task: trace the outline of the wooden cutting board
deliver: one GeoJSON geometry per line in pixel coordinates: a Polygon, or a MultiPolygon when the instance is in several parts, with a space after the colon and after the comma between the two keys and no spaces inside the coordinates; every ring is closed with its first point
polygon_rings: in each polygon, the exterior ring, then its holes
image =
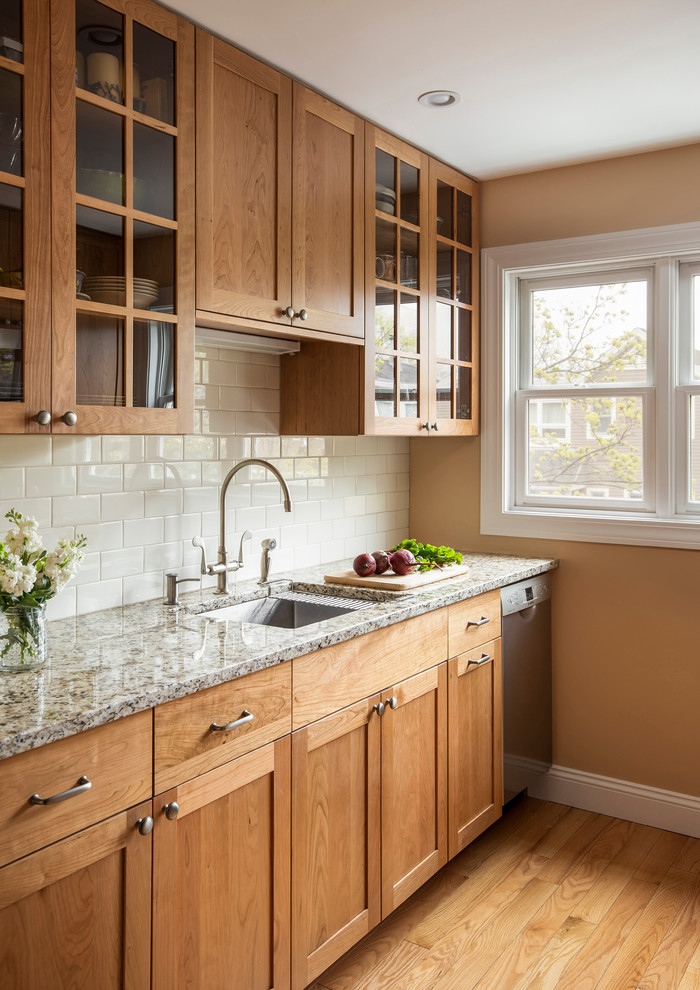
{"type": "Polygon", "coordinates": [[[404,576],[399,576],[390,571],[380,575],[372,575],[368,577],[360,577],[351,570],[325,575],[324,579],[326,583],[346,585],[391,591],[418,591],[427,585],[448,579],[467,576],[469,569],[468,565],[461,564],[423,572],[417,572],[404,576]]]}

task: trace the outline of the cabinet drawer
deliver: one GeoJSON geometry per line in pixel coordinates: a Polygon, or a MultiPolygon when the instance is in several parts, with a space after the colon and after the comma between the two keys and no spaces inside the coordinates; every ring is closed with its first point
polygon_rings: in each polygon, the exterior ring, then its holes
{"type": "Polygon", "coordinates": [[[501,613],[500,590],[497,590],[448,606],[449,652],[450,659],[501,636],[501,613]]]}
{"type": "Polygon", "coordinates": [[[12,861],[149,798],[151,794],[152,768],[152,714],[146,711],[75,735],[0,761],[0,865],[12,861]],[[45,799],[74,790],[74,795],[46,804],[31,804],[29,800],[32,795],[45,799]],[[87,790],[78,789],[81,778],[87,778],[91,785],[87,790]]]}
{"type": "Polygon", "coordinates": [[[326,716],[405,678],[435,666],[447,658],[447,609],[441,608],[339,644],[324,648],[293,660],[294,692],[294,730],[326,716]]]}
{"type": "Polygon", "coordinates": [[[291,731],[291,663],[284,663],[159,706],[155,710],[155,793],[170,788],[201,773],[222,765],[291,731]],[[223,727],[215,730],[214,725],[223,727]]]}

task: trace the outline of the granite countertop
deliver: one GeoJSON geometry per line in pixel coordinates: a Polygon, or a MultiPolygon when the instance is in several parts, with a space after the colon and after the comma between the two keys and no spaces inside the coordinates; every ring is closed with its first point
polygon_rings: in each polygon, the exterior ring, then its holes
{"type": "MultiPolygon", "coordinates": [[[[51,622],[48,627],[48,662],[41,671],[0,675],[0,759],[21,752],[275,664],[556,568],[559,561],[552,559],[465,553],[464,560],[470,568],[467,576],[437,582],[415,593],[361,593],[374,599],[370,607],[293,630],[233,621],[213,621],[196,613],[231,603],[209,592],[182,595],[182,607],[170,609],[157,600],[51,622]]],[[[351,568],[347,560],[273,576],[294,581],[294,591],[324,591],[330,588],[343,596],[353,595],[353,588],[324,585],[323,574],[351,568]]],[[[235,601],[260,596],[254,580],[236,584],[235,601]]]]}

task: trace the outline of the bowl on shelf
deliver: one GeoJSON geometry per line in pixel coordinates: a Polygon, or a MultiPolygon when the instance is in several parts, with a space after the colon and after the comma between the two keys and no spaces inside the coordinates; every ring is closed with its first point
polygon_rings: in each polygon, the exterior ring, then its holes
{"type": "MultiPolygon", "coordinates": [[[[92,301],[112,305],[125,305],[125,276],[95,276],[87,277],[83,280],[82,290],[91,296],[92,301]]],[[[158,301],[159,294],[157,281],[133,277],[133,307],[139,309],[147,309],[158,301]]]]}
{"type": "Polygon", "coordinates": [[[380,185],[375,185],[375,206],[377,210],[380,210],[390,215],[394,215],[396,207],[396,192],[390,188],[380,185]]]}

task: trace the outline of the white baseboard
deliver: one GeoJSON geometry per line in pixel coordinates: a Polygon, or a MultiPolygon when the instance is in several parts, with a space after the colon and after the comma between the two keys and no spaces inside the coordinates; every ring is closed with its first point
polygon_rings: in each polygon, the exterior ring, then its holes
{"type": "Polygon", "coordinates": [[[554,765],[546,774],[527,788],[531,796],[588,810],[700,838],[700,798],[689,795],[589,773],[554,765]]]}

